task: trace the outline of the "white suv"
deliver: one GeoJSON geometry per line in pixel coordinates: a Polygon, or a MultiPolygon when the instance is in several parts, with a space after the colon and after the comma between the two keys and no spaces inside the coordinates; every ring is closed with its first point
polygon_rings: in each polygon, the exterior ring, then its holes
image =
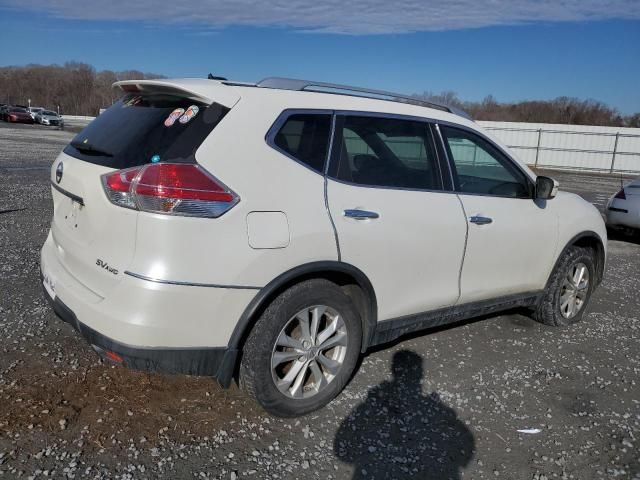
{"type": "Polygon", "coordinates": [[[552,325],[566,325],[581,319],[592,292],[602,279],[606,253],[606,229],[598,211],[578,196],[558,191],[555,181],[534,174],[465,115],[450,108],[384,92],[273,77],[256,84],[203,79],[130,81],[116,83],[125,95],[73,139],[51,168],[54,217],[41,256],[42,282],[58,316],[72,324],[104,359],[137,369],[212,376],[227,387],[234,378],[270,413],[285,416],[304,414],[325,405],[344,388],[361,354],[371,347],[426,328],[514,308],[529,309],[537,320],[552,325]]]}

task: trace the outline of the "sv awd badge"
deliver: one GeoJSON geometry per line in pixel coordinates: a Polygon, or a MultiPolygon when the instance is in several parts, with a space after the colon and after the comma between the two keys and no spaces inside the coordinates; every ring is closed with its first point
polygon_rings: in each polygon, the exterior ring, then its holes
{"type": "Polygon", "coordinates": [[[96,265],[101,268],[115,275],[119,274],[118,273],[118,270],[108,265],[108,263],[100,259],[96,259],[96,265]]]}

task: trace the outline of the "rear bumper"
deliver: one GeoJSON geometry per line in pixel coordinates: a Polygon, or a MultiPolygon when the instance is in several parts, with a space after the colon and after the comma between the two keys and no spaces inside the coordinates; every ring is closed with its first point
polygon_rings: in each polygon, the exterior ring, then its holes
{"type": "MultiPolygon", "coordinates": [[[[111,359],[121,357],[122,361],[117,362],[134,369],[215,377],[224,387],[230,384],[238,352],[229,346],[232,333],[245,308],[256,294],[256,290],[234,289],[162,284],[147,281],[120,273],[123,278],[102,297],[92,291],[69,272],[63,261],[64,255],[49,236],[41,251],[41,274],[54,289],[50,293],[45,287],[45,294],[57,315],[70,324],[103,356],[112,351],[111,359]]],[[[97,275],[104,273],[97,269],[97,275]]]]}
{"type": "Polygon", "coordinates": [[[222,347],[216,348],[193,348],[175,349],[167,348],[159,349],[139,347],[124,344],[105,336],[79,321],[74,312],[58,298],[53,299],[43,286],[44,294],[58,317],[73,327],[94,349],[105,360],[136,370],[164,373],[208,376],[216,378],[222,386],[228,387],[233,377],[238,351],[222,347]]]}

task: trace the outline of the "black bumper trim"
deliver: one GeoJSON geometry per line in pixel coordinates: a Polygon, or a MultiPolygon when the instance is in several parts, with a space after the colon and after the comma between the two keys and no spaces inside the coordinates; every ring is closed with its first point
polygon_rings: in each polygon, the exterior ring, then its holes
{"type": "Polygon", "coordinates": [[[76,202],[82,206],[85,206],[83,198],[72,193],[62,188],[58,185],[52,181],[51,182],[51,186],[63,195],[67,196],[67,197],[76,202]]]}
{"type": "Polygon", "coordinates": [[[609,207],[608,210],[610,211],[622,213],[628,214],[629,213],[627,209],[625,209],[614,207],[609,207]]]}
{"type": "Polygon", "coordinates": [[[226,347],[191,348],[138,347],[121,343],[105,336],[79,321],[74,312],[59,298],[52,299],[43,286],[44,294],[58,317],[65,322],[70,324],[104,359],[104,352],[114,352],[124,359],[122,364],[130,369],[162,373],[193,375],[214,377],[225,389],[229,386],[233,378],[238,353],[237,349],[230,349],[226,347]]]}

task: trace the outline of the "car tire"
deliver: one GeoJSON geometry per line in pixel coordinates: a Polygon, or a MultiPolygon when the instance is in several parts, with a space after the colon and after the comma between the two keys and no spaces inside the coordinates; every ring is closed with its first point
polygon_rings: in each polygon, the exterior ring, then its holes
{"type": "Polygon", "coordinates": [[[546,325],[562,327],[567,326],[580,321],[583,317],[594,289],[594,284],[596,277],[594,250],[587,248],[573,246],[567,249],[557,264],[550,278],[542,298],[534,311],[533,318],[537,321],[546,325]],[[584,267],[584,272],[580,273],[584,267]]]}
{"type": "Polygon", "coordinates": [[[239,385],[267,411],[274,415],[282,417],[292,417],[306,414],[322,407],[331,401],[347,384],[359,359],[362,337],[362,328],[360,316],[351,300],[338,285],[323,279],[311,279],[292,286],[273,300],[262,314],[251,331],[244,345],[239,374],[239,385]],[[303,322],[308,325],[308,335],[304,333],[303,322]],[[314,322],[317,334],[313,335],[314,322]],[[334,342],[335,346],[323,349],[334,342]]]}

